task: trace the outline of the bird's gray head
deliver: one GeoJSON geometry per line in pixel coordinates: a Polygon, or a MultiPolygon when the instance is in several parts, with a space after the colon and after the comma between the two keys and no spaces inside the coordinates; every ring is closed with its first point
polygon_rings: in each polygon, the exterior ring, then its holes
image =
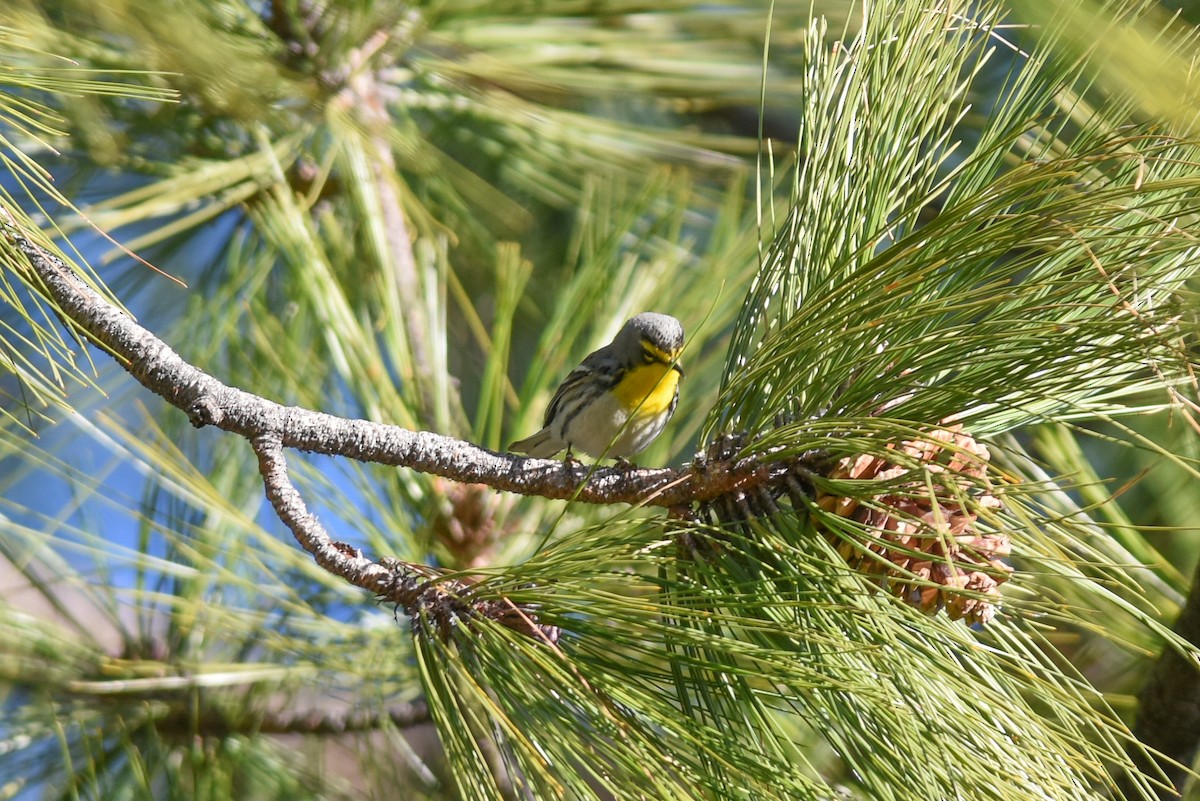
{"type": "Polygon", "coordinates": [[[658,313],[646,312],[635,316],[625,323],[615,340],[628,347],[646,349],[656,360],[669,362],[677,358],[684,342],[684,332],[681,322],[672,316],[658,313]]]}

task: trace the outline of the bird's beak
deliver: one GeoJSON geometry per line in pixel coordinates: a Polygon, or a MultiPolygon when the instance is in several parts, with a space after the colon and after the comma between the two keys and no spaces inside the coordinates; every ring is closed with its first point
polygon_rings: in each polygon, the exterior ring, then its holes
{"type": "Polygon", "coordinates": [[[686,374],[681,366],[678,362],[671,365],[671,368],[679,373],[680,378],[685,378],[686,374]]]}

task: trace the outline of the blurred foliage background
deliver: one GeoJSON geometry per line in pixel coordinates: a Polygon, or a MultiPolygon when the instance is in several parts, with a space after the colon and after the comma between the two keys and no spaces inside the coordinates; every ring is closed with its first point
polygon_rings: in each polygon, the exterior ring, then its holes
{"type": "Polygon", "coordinates": [[[1190,342],[1200,199],[1193,19],[1152,2],[732,2],[269,2],[11,0],[0,23],[0,203],[60,249],[184,358],[223,381],[283,403],[449,434],[496,449],[535,430],[557,381],[637,311],[679,316],[687,329],[686,380],[674,422],[638,463],[679,466],[724,434],[747,434],[746,453],[896,456],[886,447],[956,421],[992,450],[990,466],[956,499],[980,531],[1012,539],[1012,568],[996,619],[984,627],[920,612],[852,565],[879,533],[816,504],[816,496],[877,499],[881,482],[826,473],[775,513],[670,522],[657,512],[520,498],[397,469],[292,454],[297,483],[332,534],[365,550],[476,577],[480,593],[537,604],[566,634],[555,649],[492,625],[442,641],[318,569],[267,509],[248,444],[188,422],[66,331],[10,253],[4,253],[0,339],[0,798],[662,798],[1063,799],[1108,797],[1123,776],[1131,797],[1157,797],[1153,776],[1129,779],[1126,750],[1139,682],[1164,646],[1195,654],[1168,631],[1189,589],[1200,512],[1190,342]]]}

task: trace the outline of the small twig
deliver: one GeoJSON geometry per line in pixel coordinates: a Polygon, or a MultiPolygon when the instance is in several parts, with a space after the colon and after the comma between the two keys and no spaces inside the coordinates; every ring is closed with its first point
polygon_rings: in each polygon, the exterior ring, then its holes
{"type": "Polygon", "coordinates": [[[556,627],[539,625],[530,610],[520,608],[506,600],[470,600],[471,585],[456,579],[442,579],[427,567],[387,557],[375,562],[367,558],[358,550],[332,539],[326,529],[308,510],[299,492],[291,482],[280,441],[276,437],[260,436],[252,440],[268,499],[280,519],[323,569],[377,595],[381,600],[402,607],[412,620],[415,629],[428,629],[446,639],[457,627],[469,625],[473,619],[487,618],[525,635],[556,642],[560,633],[556,627]]]}
{"type": "Polygon", "coordinates": [[[303,548],[308,551],[322,568],[344,578],[351,583],[407,608],[415,602],[417,588],[426,578],[415,573],[408,578],[405,592],[398,588],[394,569],[389,569],[362,556],[360,551],[335,542],[313,514],[309,512],[299,492],[291,482],[280,441],[276,438],[264,435],[253,438],[251,443],[256,453],[267,497],[279,518],[291,531],[303,548]]]}

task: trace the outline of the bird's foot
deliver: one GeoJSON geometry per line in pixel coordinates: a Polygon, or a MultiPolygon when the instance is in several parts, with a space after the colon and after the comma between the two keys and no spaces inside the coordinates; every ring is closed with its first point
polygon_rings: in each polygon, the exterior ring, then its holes
{"type": "Polygon", "coordinates": [[[568,451],[564,458],[564,462],[568,467],[573,475],[582,478],[586,470],[586,465],[580,460],[574,456],[572,452],[568,449],[568,451]]]}

